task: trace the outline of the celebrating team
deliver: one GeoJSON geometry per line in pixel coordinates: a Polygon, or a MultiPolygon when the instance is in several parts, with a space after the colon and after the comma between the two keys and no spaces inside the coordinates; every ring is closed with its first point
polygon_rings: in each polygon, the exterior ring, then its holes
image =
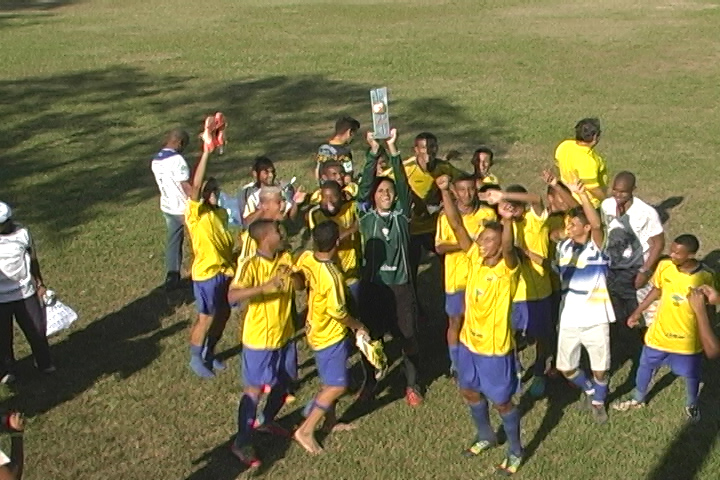
{"type": "MultiPolygon", "coordinates": [[[[517,340],[536,346],[529,394],[538,397],[545,393],[546,375],[558,371],[582,392],[582,402],[598,423],[607,422],[606,401],[611,360],[634,358],[641,349],[634,396],[612,405],[619,412],[643,407],[653,372],[664,363],[687,382],[686,414],[691,421],[699,421],[698,398],[702,352],[711,357],[720,354],[720,346],[711,329],[706,304],[719,302],[713,273],[695,258],[700,243],[693,235],[680,235],[671,244],[669,259],[661,259],[665,238],[657,211],[635,196],[635,176],[628,171],[617,174],[607,197],[608,170],[595,148],[601,134],[598,119],[583,119],[575,126],[575,137],[560,144],[555,153],[560,178],[543,171],[547,191],[543,198],[519,185],[501,186],[491,171],[494,153],[486,147],[476,149],[470,175],[438,157],[437,137],[423,132],[414,140],[414,156],[403,161],[396,146],[397,131],[382,145],[368,132],[368,152],[357,184],[349,145],[360,124],[348,116],[337,121],[335,135],[319,149],[316,173],[320,186],[311,196],[299,190],[290,196],[275,185],[273,162],[260,156],[253,169],[255,180],[243,194],[246,225],[236,252],[225,209],[218,207],[219,186],[213,178],[205,179],[206,166],[214,145],[208,141],[193,176],[174,175],[175,191],[190,193],[184,216],[194,251],[192,277],[199,317],[191,329],[191,369],[201,377],[211,377],[224,365],[213,354],[233,305],[245,310],[242,331],[242,396],[238,410],[238,433],[232,446],[233,453],[249,467],[261,464],[253,445],[253,432],[291,435],[274,421],[297,380],[295,291],[308,290],[305,336],[315,358],[322,388],[304,409],[305,420],[292,436],[311,454],[322,451],[313,434],[322,419],[326,431],[352,427],[339,421],[334,404],[348,389],[349,329],[361,338],[381,341],[388,333],[402,346],[407,402],[413,408],[423,403],[422,358],[417,334],[424,321],[417,295],[417,276],[423,249],[440,257],[448,320],[447,339],[450,367],[478,432],[465,454],[476,456],[498,444],[489,420],[489,404],[499,412],[510,447],[497,470],[513,475],[523,461],[519,411],[512,401],[520,386],[517,340]],[[314,249],[292,258],[284,221],[305,211],[314,249]],[[579,368],[582,347],[588,352],[591,375],[579,368]],[[642,348],[638,330],[647,328],[642,348]],[[262,396],[266,406],[258,414],[262,396]]],[[[375,365],[361,355],[365,379],[357,400],[372,401],[377,383],[375,365]]],[[[181,154],[187,138],[173,131],[157,162],[181,154]]],[[[168,281],[176,281],[176,270],[168,270],[168,281]]]]}

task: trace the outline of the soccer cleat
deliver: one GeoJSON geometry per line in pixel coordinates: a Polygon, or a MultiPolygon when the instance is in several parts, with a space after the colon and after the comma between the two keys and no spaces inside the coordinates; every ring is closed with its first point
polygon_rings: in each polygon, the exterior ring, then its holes
{"type": "Polygon", "coordinates": [[[222,112],[216,112],[214,118],[216,130],[215,143],[218,150],[219,155],[224,155],[225,139],[225,129],[227,125],[224,116],[222,112]]]}
{"type": "Polygon", "coordinates": [[[498,444],[494,441],[484,440],[475,440],[469,447],[462,452],[463,456],[468,458],[477,456],[486,451],[493,448],[498,444]]]}
{"type": "Polygon", "coordinates": [[[578,409],[585,411],[592,411],[592,406],[593,394],[589,394],[582,391],[580,399],[577,404],[578,409]]]}
{"type": "Polygon", "coordinates": [[[376,370],[375,375],[376,380],[381,379],[387,371],[388,367],[388,360],[383,348],[383,344],[381,340],[372,341],[367,335],[358,334],[356,337],[356,344],[358,348],[368,361],[376,370]]]}
{"type": "Polygon", "coordinates": [[[646,406],[646,402],[640,402],[633,398],[623,401],[616,402],[612,404],[612,408],[617,411],[624,412],[626,411],[640,409],[646,406]]]}
{"type": "Polygon", "coordinates": [[[497,466],[497,472],[507,476],[515,474],[519,469],[522,463],[522,456],[517,456],[509,452],[508,454],[500,465],[497,466]]]}
{"type": "Polygon", "coordinates": [[[262,464],[261,460],[257,456],[254,449],[251,445],[246,445],[242,447],[237,447],[233,441],[231,447],[231,451],[236,458],[249,468],[256,469],[254,468],[259,468],[262,464]]]}
{"type": "Polygon", "coordinates": [[[546,376],[534,376],[533,380],[529,389],[529,394],[534,398],[540,398],[544,396],[546,388],[546,376]]]}
{"type": "Polygon", "coordinates": [[[405,396],[407,404],[412,407],[417,407],[421,405],[424,400],[421,394],[417,388],[413,387],[407,387],[405,396]]]}
{"type": "Polygon", "coordinates": [[[215,135],[216,125],[214,117],[208,116],[205,120],[204,124],[203,131],[200,136],[203,143],[203,152],[212,152],[216,145],[215,139],[215,135]]]}
{"type": "Polygon", "coordinates": [[[608,415],[605,406],[602,404],[591,404],[591,412],[595,422],[599,424],[603,424],[607,423],[608,419],[608,415]]]}
{"type": "Polygon", "coordinates": [[[685,413],[687,418],[690,423],[698,423],[701,419],[699,407],[696,405],[685,406],[685,413]]]}

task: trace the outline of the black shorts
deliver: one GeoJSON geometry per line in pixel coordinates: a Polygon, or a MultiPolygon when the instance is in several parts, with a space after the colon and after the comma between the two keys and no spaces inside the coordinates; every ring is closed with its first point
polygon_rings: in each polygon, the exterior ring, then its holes
{"type": "Polygon", "coordinates": [[[411,284],[397,285],[386,285],[363,281],[360,288],[360,319],[368,328],[373,339],[381,338],[386,332],[390,332],[394,337],[401,337],[406,339],[413,338],[417,331],[417,304],[414,290],[411,284]]]}

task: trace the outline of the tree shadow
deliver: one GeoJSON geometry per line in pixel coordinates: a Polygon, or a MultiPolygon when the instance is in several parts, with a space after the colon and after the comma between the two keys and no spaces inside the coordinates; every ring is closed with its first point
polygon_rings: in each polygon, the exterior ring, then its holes
{"type": "Polygon", "coordinates": [[[7,399],[4,408],[15,408],[30,416],[42,414],[74,398],[93,386],[100,379],[110,375],[125,379],[149,366],[161,354],[160,341],[185,329],[189,326],[187,320],[163,328],[159,321],[173,312],[180,306],[193,301],[189,289],[175,292],[169,297],[163,287],[157,287],[146,295],[130,303],[119,310],[93,322],[83,329],[73,332],[64,340],[51,346],[51,351],[59,372],[49,377],[36,372],[29,356],[19,361],[17,367],[19,381],[14,391],[14,395],[7,399]]]}
{"type": "Polygon", "coordinates": [[[670,216],[669,211],[674,208],[680,205],[684,200],[684,196],[673,196],[664,200],[658,204],[654,206],[660,217],[661,222],[663,225],[669,220],[670,216]]]}
{"type": "Polygon", "coordinates": [[[5,12],[13,12],[25,10],[31,10],[46,11],[69,5],[78,3],[78,0],[0,0],[0,13],[5,12]]]}

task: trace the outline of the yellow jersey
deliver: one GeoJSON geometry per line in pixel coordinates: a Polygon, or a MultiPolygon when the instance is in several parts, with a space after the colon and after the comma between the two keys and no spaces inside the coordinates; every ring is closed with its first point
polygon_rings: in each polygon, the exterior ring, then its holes
{"type": "Polygon", "coordinates": [[[481,180],[482,184],[486,184],[499,185],[499,180],[497,176],[493,174],[488,173],[485,177],[481,178],[483,179],[481,180]]]}
{"type": "MultiPolygon", "coordinates": [[[[550,237],[556,231],[559,235],[559,239],[561,240],[566,238],[566,232],[569,219],[568,214],[561,212],[556,212],[548,214],[548,227],[550,237]]],[[[551,287],[553,292],[559,292],[561,289],[561,280],[559,274],[554,269],[550,269],[550,275],[551,287]]],[[[552,265],[555,262],[557,246],[558,242],[550,238],[549,247],[549,254],[548,259],[552,265]]]]}
{"type": "Polygon", "coordinates": [[[677,354],[693,354],[702,352],[701,341],[698,332],[696,316],[686,297],[692,289],[704,285],[716,286],[714,273],[706,266],[699,264],[696,270],[689,274],[681,271],[668,259],[660,261],[651,281],[652,285],[661,290],[661,295],[655,318],[644,337],[646,345],[655,349],[677,354]]]}
{"type": "MultiPolygon", "coordinates": [[[[343,187],[342,191],[345,195],[347,200],[353,200],[358,196],[359,187],[357,183],[352,182],[343,187]]],[[[309,203],[312,205],[318,205],[321,201],[321,188],[319,188],[314,191],[310,197],[309,203]]]]}
{"type": "MultiPolygon", "coordinates": [[[[359,231],[354,234],[341,240],[338,250],[338,259],[337,263],[348,285],[357,282],[360,276],[361,238],[359,231]]],[[[346,202],[342,206],[337,214],[333,216],[329,216],[318,206],[312,208],[308,214],[308,225],[311,230],[317,225],[326,221],[332,221],[338,225],[341,230],[346,230],[355,224],[358,220],[356,206],[356,202],[346,202]]]]}
{"type": "Polygon", "coordinates": [[[319,350],[330,346],[344,339],[348,330],[340,321],[348,315],[345,298],[345,286],[343,282],[342,274],[336,264],[331,261],[322,261],[315,258],[313,252],[307,250],[297,259],[294,270],[303,273],[309,291],[308,296],[308,310],[305,333],[310,347],[314,350],[319,350]]]}
{"type": "MultiPolygon", "coordinates": [[[[434,169],[430,172],[424,172],[416,162],[416,157],[411,157],[404,161],[403,164],[411,191],[424,202],[439,203],[439,192],[435,184],[435,179],[443,175],[447,175],[454,179],[465,174],[463,172],[447,161],[436,159],[434,169]]],[[[410,235],[416,235],[434,232],[437,225],[437,214],[427,212],[417,213],[415,209],[411,210],[410,235]]],[[[386,170],[381,175],[393,178],[392,170],[386,170]]]]}
{"type": "MultiPolygon", "coordinates": [[[[294,331],[292,319],[292,304],[294,295],[292,281],[288,278],[281,287],[271,293],[258,295],[248,300],[242,331],[241,341],[243,345],[253,349],[264,350],[275,350],[281,348],[292,338],[294,331]]],[[[274,258],[266,258],[257,254],[239,261],[237,271],[230,287],[249,288],[265,284],[279,274],[292,268],[293,263],[289,252],[278,253],[274,258]]]]}
{"type": "MultiPolygon", "coordinates": [[[[449,253],[445,255],[445,291],[448,293],[454,293],[464,290],[466,285],[469,273],[470,263],[469,259],[464,251],[449,253]]],[[[470,236],[475,239],[484,228],[484,222],[496,220],[496,214],[494,210],[488,207],[482,206],[475,211],[461,216],[463,223],[470,236]]],[[[438,223],[435,242],[436,245],[451,244],[457,244],[457,239],[449,223],[445,214],[442,212],[438,218],[438,223]]]]}
{"type": "Polygon", "coordinates": [[[511,320],[512,300],[517,285],[519,268],[509,269],[502,258],[494,267],[484,265],[479,246],[475,242],[467,253],[470,263],[469,275],[465,293],[465,301],[466,305],[465,318],[459,337],[460,341],[471,351],[478,354],[490,356],[498,356],[505,355],[512,351],[514,344],[511,320]]]}
{"type": "MultiPolygon", "coordinates": [[[[528,250],[545,259],[549,259],[550,243],[550,230],[548,220],[549,216],[546,209],[541,215],[537,215],[531,207],[524,215],[522,219],[514,222],[515,245],[522,250],[528,250]]],[[[520,266],[520,276],[514,302],[543,299],[551,295],[552,289],[550,275],[546,265],[540,265],[526,257],[521,259],[520,266]]]]}
{"type": "MultiPolygon", "coordinates": [[[[257,242],[249,236],[249,230],[244,230],[239,233],[238,238],[239,249],[238,260],[242,260],[256,254],[257,250],[257,242]]],[[[281,234],[283,244],[282,249],[284,251],[290,251],[290,246],[287,231],[282,221],[279,225],[279,230],[281,234]]]]}
{"type": "MultiPolygon", "coordinates": [[[[582,181],[587,188],[598,188],[605,189],[608,184],[608,176],[607,167],[603,159],[593,148],[579,144],[574,140],[564,140],[557,148],[555,152],[555,158],[560,174],[561,181],[567,185],[571,184],[578,179],[582,181]]],[[[590,194],[590,198],[592,203],[595,208],[599,207],[601,200],[590,194]]],[[[574,196],[579,202],[579,197],[575,195],[574,196]]]]}
{"type": "Polygon", "coordinates": [[[198,201],[188,199],[185,215],[185,222],[188,229],[194,255],[191,272],[192,280],[197,281],[207,280],[219,274],[223,274],[227,276],[233,276],[233,250],[234,242],[233,237],[227,228],[228,222],[228,215],[225,209],[220,208],[198,201]]]}

